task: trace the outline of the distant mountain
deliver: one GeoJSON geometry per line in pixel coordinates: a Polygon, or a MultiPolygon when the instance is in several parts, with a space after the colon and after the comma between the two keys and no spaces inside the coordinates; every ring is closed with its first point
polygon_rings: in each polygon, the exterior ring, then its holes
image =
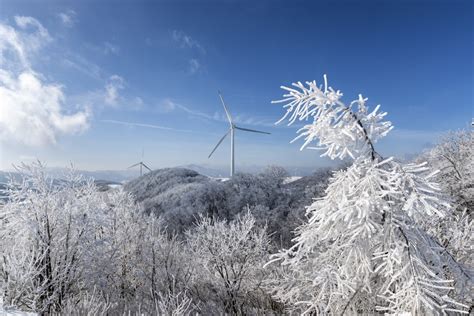
{"type": "Polygon", "coordinates": [[[3,185],[9,182],[10,178],[11,177],[13,177],[15,179],[19,179],[20,177],[18,173],[16,172],[10,172],[0,171],[0,187],[3,183],[3,185]]]}
{"type": "MultiPolygon", "coordinates": [[[[139,172],[135,170],[100,170],[94,171],[80,170],[76,171],[81,174],[87,178],[91,178],[95,180],[99,180],[108,181],[116,183],[122,183],[137,177],[139,176],[139,172]]],[[[57,178],[61,178],[67,170],[66,168],[47,168],[48,171],[52,177],[57,178]]]]}

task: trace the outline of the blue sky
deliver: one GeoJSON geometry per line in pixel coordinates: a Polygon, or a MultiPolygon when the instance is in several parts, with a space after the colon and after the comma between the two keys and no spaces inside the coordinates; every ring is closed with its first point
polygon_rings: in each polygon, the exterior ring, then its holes
{"type": "Polygon", "coordinates": [[[296,81],[321,80],[323,74],[328,74],[330,85],[342,91],[348,103],[360,93],[369,98],[369,105],[381,104],[396,129],[378,145],[383,155],[403,155],[419,151],[433,143],[444,131],[468,127],[473,115],[473,9],[471,1],[132,1],[0,1],[0,69],[10,80],[0,78],[0,87],[7,96],[0,100],[0,169],[9,169],[11,164],[38,158],[51,166],[64,166],[71,162],[81,169],[122,169],[138,160],[144,147],[146,162],[154,168],[190,164],[227,165],[229,153],[229,141],[225,142],[209,161],[207,155],[228,127],[216,91],[221,90],[233,116],[240,126],[268,131],[271,135],[237,133],[237,167],[245,165],[321,166],[331,163],[314,151],[299,152],[299,144],[289,144],[297,129],[273,125],[283,114],[281,107],[269,103],[281,97],[280,85],[288,85],[296,81]]]}

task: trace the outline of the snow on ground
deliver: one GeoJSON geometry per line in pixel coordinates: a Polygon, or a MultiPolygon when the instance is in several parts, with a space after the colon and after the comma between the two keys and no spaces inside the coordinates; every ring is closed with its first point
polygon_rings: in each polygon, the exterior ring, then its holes
{"type": "Polygon", "coordinates": [[[0,316],[37,316],[38,314],[30,312],[26,312],[13,310],[7,310],[7,311],[0,308],[0,316]]]}
{"type": "Polygon", "coordinates": [[[227,181],[231,178],[223,177],[208,177],[216,181],[223,182],[227,181]]]}
{"type": "Polygon", "coordinates": [[[30,312],[25,312],[17,310],[5,310],[3,307],[3,300],[0,296],[0,316],[37,316],[38,314],[30,312]]]}
{"type": "Polygon", "coordinates": [[[284,181],[282,182],[285,184],[287,184],[293,182],[302,178],[301,176],[289,176],[291,177],[286,177],[284,181]]]}
{"type": "MultiPolygon", "coordinates": [[[[291,177],[286,177],[283,183],[286,184],[293,182],[302,178],[301,176],[289,176],[291,177]]],[[[211,179],[222,182],[228,181],[231,178],[221,177],[210,177],[211,179]]]]}

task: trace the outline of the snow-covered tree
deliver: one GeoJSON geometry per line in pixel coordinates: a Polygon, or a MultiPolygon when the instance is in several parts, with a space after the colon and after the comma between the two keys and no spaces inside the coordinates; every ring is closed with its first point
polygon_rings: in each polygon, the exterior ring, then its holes
{"type": "Polygon", "coordinates": [[[92,315],[135,313],[180,315],[189,313],[194,307],[191,297],[187,294],[185,281],[189,280],[192,263],[177,236],[168,236],[160,220],[153,215],[144,214],[131,195],[120,189],[100,192],[92,181],[82,178],[72,170],[62,180],[50,178],[41,163],[19,167],[20,175],[9,184],[7,202],[1,206],[0,223],[0,300],[6,309],[18,309],[24,311],[33,311],[41,314],[92,315]]]}
{"type": "MultiPolygon", "coordinates": [[[[460,269],[467,275],[474,264],[474,256],[471,248],[474,243],[474,220],[473,216],[474,200],[474,131],[466,129],[454,132],[449,132],[443,136],[438,144],[417,158],[417,161],[427,160],[431,168],[439,170],[435,177],[442,189],[450,199],[454,211],[442,219],[428,218],[425,224],[426,230],[436,237],[440,243],[460,265],[460,269]]],[[[474,303],[472,292],[461,290],[469,285],[459,281],[455,283],[460,298],[470,301],[471,307],[474,303]]]]}
{"type": "Polygon", "coordinates": [[[266,310],[268,298],[262,288],[262,284],[268,272],[262,267],[268,254],[269,239],[265,227],[255,227],[255,220],[251,214],[245,214],[228,223],[224,221],[215,221],[210,218],[202,218],[196,228],[187,232],[187,243],[197,269],[195,277],[194,291],[196,296],[206,303],[215,302],[219,309],[212,311],[204,311],[205,314],[217,314],[226,313],[236,315],[252,313],[258,310],[266,310]]]}
{"type": "Polygon", "coordinates": [[[448,132],[435,147],[423,154],[417,159],[427,161],[433,169],[439,170],[436,179],[440,184],[446,193],[453,198],[453,207],[457,208],[460,212],[467,210],[471,214],[474,207],[474,131],[466,129],[454,132],[448,132]]]}
{"type": "Polygon", "coordinates": [[[137,291],[143,282],[141,277],[136,268],[139,261],[143,246],[144,232],[147,226],[146,217],[141,213],[141,209],[134,201],[131,195],[119,189],[102,193],[100,202],[102,206],[99,214],[95,214],[95,229],[91,244],[87,249],[88,259],[88,271],[84,282],[89,290],[96,289],[111,307],[113,312],[134,311],[137,291]]]}
{"type": "Polygon", "coordinates": [[[371,112],[366,104],[367,99],[361,96],[347,105],[341,101],[342,93],[329,87],[325,75],[324,85],[318,86],[316,82],[296,83],[291,88],[281,87],[287,91],[283,100],[275,102],[285,103],[286,113],[279,122],[289,118],[289,125],[297,121],[310,121],[299,132],[297,139],[304,138],[303,148],[323,150],[323,155],[335,159],[352,158],[353,164],[345,170],[336,172],[331,180],[324,197],[317,199],[307,209],[308,222],[299,227],[292,247],[273,256],[272,262],[279,262],[288,268],[288,272],[280,279],[274,280],[273,295],[280,300],[292,305],[293,309],[307,313],[327,314],[362,313],[382,313],[442,314],[456,310],[464,313],[467,307],[453,300],[449,295],[453,289],[453,280],[447,277],[466,278],[458,269],[457,264],[448,258],[444,248],[421,228],[425,217],[442,217],[451,210],[439,192],[439,185],[432,180],[436,174],[424,164],[400,164],[392,158],[383,158],[375,149],[375,143],[392,129],[391,123],[384,120],[386,113],[379,112],[379,105],[371,112]]]}
{"type": "Polygon", "coordinates": [[[95,214],[100,214],[100,197],[91,181],[87,181],[72,172],[63,180],[53,180],[47,176],[40,162],[29,166],[25,165],[18,168],[21,174],[21,182],[11,182],[8,189],[9,201],[3,206],[0,218],[0,253],[1,258],[0,273],[3,301],[6,306],[12,306],[41,313],[50,313],[60,311],[66,300],[79,293],[86,273],[83,263],[87,258],[88,247],[95,232],[94,221],[95,214]]]}
{"type": "Polygon", "coordinates": [[[196,271],[190,252],[186,249],[184,241],[175,234],[170,235],[165,228],[162,222],[153,216],[146,218],[146,224],[143,230],[143,237],[138,241],[141,245],[141,250],[136,261],[135,269],[141,280],[141,284],[136,293],[136,299],[140,304],[142,312],[153,314],[163,314],[170,315],[174,313],[175,315],[191,313],[196,307],[189,291],[192,276],[196,271]]]}

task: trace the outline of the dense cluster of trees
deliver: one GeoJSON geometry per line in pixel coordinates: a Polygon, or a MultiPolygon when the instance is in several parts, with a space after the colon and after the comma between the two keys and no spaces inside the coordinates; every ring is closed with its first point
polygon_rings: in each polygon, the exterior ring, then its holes
{"type": "Polygon", "coordinates": [[[144,314],[177,315],[202,314],[206,315],[317,314],[431,314],[468,313],[472,305],[472,267],[474,176],[474,144],[472,131],[451,132],[436,146],[411,163],[403,163],[391,158],[383,158],[375,149],[375,141],[390,131],[391,126],[377,110],[369,112],[363,96],[347,105],[340,101],[342,94],[325,85],[321,87],[312,82],[289,88],[284,101],[290,121],[313,119],[300,132],[307,146],[318,139],[317,147],[331,158],[352,159],[350,163],[336,171],[324,170],[290,183],[286,183],[287,173],[283,168],[271,167],[258,175],[238,174],[227,181],[218,181],[186,169],[166,169],[154,171],[128,183],[122,188],[104,190],[72,171],[60,180],[50,179],[41,163],[19,166],[19,173],[6,188],[0,210],[0,309],[15,309],[43,314],[88,315],[144,314]]]}
{"type": "Polygon", "coordinates": [[[264,290],[264,283],[272,269],[262,269],[272,248],[266,226],[257,226],[255,218],[247,211],[237,215],[230,221],[204,216],[195,219],[195,225],[186,229],[183,235],[168,229],[165,222],[154,214],[147,214],[130,194],[120,189],[103,192],[97,189],[93,182],[85,180],[73,173],[62,182],[55,182],[46,175],[42,165],[22,166],[22,183],[12,183],[9,189],[9,201],[2,206],[0,241],[1,256],[0,277],[2,301],[5,306],[45,314],[57,313],[76,314],[86,311],[95,314],[111,314],[134,313],[179,315],[194,312],[205,314],[252,314],[281,308],[264,290]]]}

